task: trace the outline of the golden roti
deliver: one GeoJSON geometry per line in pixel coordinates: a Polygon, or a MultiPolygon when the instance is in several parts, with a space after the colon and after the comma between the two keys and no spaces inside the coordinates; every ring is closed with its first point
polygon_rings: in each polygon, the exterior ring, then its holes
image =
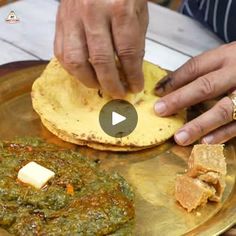
{"type": "Polygon", "coordinates": [[[136,94],[128,94],[125,100],[129,101],[136,109],[138,116],[138,122],[134,131],[128,136],[121,138],[115,138],[108,135],[101,128],[99,122],[99,113],[103,106],[112,99],[103,93],[102,97],[97,90],[87,88],[65,70],[56,59],[53,59],[39,78],[35,82],[32,89],[32,100],[35,111],[39,114],[44,125],[53,133],[62,139],[76,144],[92,146],[108,150],[110,146],[123,151],[130,149],[137,150],[157,145],[168,139],[184,124],[185,116],[184,112],[166,118],[158,117],[153,110],[154,102],[159,98],[154,95],[153,89],[158,80],[166,75],[166,71],[148,62],[144,62],[143,66],[145,81],[145,86],[143,92],[136,94]]]}
{"type": "Polygon", "coordinates": [[[105,151],[107,150],[117,152],[126,152],[137,151],[149,148],[152,148],[153,146],[144,147],[126,146],[122,146],[105,144],[94,142],[82,140],[75,139],[66,134],[64,131],[59,130],[54,127],[48,122],[45,120],[43,119],[41,120],[44,126],[47,127],[48,130],[55,135],[60,138],[67,142],[74,143],[81,146],[87,146],[97,150],[105,151]]]}

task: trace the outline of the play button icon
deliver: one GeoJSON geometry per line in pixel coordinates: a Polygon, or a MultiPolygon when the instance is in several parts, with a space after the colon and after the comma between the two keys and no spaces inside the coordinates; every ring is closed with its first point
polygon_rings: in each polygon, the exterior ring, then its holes
{"type": "Polygon", "coordinates": [[[126,120],[126,117],[123,116],[116,112],[112,112],[112,125],[115,125],[120,123],[126,120]]]}
{"type": "Polygon", "coordinates": [[[138,116],[136,111],[133,105],[126,101],[117,99],[118,100],[113,100],[105,104],[101,110],[99,115],[99,119],[100,125],[104,132],[108,134],[110,136],[117,138],[121,138],[129,135],[136,127],[138,120],[138,116]]]}

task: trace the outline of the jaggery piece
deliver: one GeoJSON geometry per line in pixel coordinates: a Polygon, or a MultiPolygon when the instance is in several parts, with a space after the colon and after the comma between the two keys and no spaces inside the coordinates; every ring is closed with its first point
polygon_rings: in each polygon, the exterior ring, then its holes
{"type": "Polygon", "coordinates": [[[223,152],[224,145],[217,145],[219,144],[214,145],[200,144],[194,146],[189,159],[188,164],[189,169],[187,173],[188,175],[192,177],[196,177],[202,174],[209,172],[215,172],[219,173],[223,175],[226,175],[226,165],[225,158],[223,152]]]}
{"type": "Polygon", "coordinates": [[[186,174],[177,178],[176,183],[176,190],[175,192],[176,198],[183,207],[189,212],[201,205],[205,205],[208,200],[218,202],[221,200],[225,187],[226,164],[225,159],[223,152],[224,145],[208,145],[203,144],[199,145],[195,145],[192,150],[188,163],[188,170],[186,174]]]}
{"type": "Polygon", "coordinates": [[[198,207],[206,204],[209,198],[213,197],[215,194],[215,189],[202,181],[198,179],[193,178],[186,175],[182,175],[184,176],[178,176],[176,180],[175,192],[175,196],[177,200],[181,205],[182,206],[187,209],[188,212],[190,212],[198,207]]]}
{"type": "Polygon", "coordinates": [[[215,185],[211,185],[214,187],[216,191],[215,195],[210,198],[209,200],[211,201],[220,202],[222,198],[224,191],[224,190],[226,186],[224,175],[221,179],[220,177],[219,180],[217,184],[215,185]]]}
{"type": "Polygon", "coordinates": [[[212,184],[214,184],[214,185],[218,183],[220,176],[220,174],[215,172],[208,172],[206,173],[205,173],[201,175],[198,176],[199,179],[205,182],[212,184]]]}
{"type": "Polygon", "coordinates": [[[225,176],[224,176],[221,174],[214,172],[208,172],[206,173],[199,176],[198,175],[198,179],[199,179],[207,183],[213,187],[214,187],[216,191],[214,195],[209,200],[211,201],[220,202],[221,199],[226,185],[225,182],[225,176]]]}

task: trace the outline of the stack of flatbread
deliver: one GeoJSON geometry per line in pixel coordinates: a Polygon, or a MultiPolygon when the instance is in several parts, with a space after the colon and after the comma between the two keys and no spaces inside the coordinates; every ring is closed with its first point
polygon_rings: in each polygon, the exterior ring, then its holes
{"type": "Polygon", "coordinates": [[[184,112],[165,118],[158,117],[155,113],[153,108],[154,104],[158,97],[154,95],[154,88],[156,83],[166,75],[166,71],[148,62],[143,62],[143,68],[145,80],[145,86],[143,91],[137,94],[128,94],[125,100],[133,104],[136,109],[138,116],[138,122],[134,131],[128,136],[121,138],[112,137],[106,134],[99,125],[99,112],[106,103],[112,100],[112,98],[95,90],[87,88],[65,70],[56,59],[53,59],[39,78],[35,82],[32,89],[32,100],[34,109],[39,115],[44,126],[55,135],[64,140],[75,144],[88,146],[96,149],[116,151],[135,151],[155,146],[167,140],[184,124],[185,116],[184,112]]]}

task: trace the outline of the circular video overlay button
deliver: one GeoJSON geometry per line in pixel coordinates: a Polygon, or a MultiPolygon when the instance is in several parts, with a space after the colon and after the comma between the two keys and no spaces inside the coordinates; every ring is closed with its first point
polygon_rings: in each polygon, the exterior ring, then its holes
{"type": "Polygon", "coordinates": [[[138,117],[137,112],[133,105],[126,101],[117,99],[118,100],[113,100],[105,104],[101,110],[99,115],[99,119],[100,125],[104,132],[110,136],[117,138],[121,138],[127,136],[131,133],[133,132],[136,127],[138,121],[138,117]]]}

